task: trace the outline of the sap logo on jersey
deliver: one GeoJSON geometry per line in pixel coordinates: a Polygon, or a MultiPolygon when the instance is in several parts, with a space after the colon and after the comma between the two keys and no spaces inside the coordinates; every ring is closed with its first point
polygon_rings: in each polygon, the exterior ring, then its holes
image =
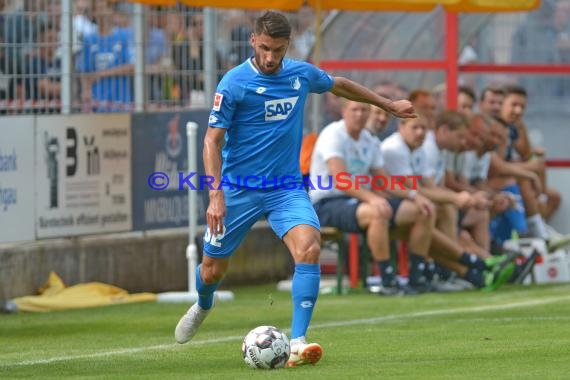
{"type": "Polygon", "coordinates": [[[294,108],[298,99],[298,96],[294,97],[287,98],[268,101],[265,102],[265,121],[270,121],[285,120],[289,115],[294,108]]]}

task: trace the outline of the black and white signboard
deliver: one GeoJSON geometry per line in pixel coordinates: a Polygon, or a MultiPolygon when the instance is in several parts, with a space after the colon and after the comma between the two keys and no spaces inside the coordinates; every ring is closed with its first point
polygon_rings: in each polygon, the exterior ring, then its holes
{"type": "Polygon", "coordinates": [[[53,116],[38,118],[36,126],[36,229],[38,238],[56,237],[124,231],[132,229],[131,200],[131,122],[129,114],[92,114],[88,115],[53,116]]]}

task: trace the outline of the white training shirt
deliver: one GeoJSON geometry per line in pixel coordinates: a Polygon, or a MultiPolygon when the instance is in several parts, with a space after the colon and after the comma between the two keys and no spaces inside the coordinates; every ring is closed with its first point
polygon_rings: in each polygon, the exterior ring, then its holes
{"type": "Polygon", "coordinates": [[[488,175],[491,159],[491,153],[489,152],[484,153],[481,157],[478,157],[475,151],[468,151],[464,153],[464,162],[462,170],[462,175],[471,183],[477,181],[487,181],[488,175]]]}
{"type": "Polygon", "coordinates": [[[448,152],[446,159],[446,171],[450,172],[456,177],[463,174],[463,170],[465,159],[465,152],[458,153],[452,152],[448,152]]]}
{"type": "MultiPolygon", "coordinates": [[[[321,131],[315,144],[311,160],[310,180],[314,190],[310,189],[310,197],[312,202],[315,203],[325,198],[343,195],[343,191],[335,188],[330,182],[331,180],[327,165],[327,161],[333,158],[339,158],[343,159],[345,163],[346,171],[353,175],[370,175],[370,170],[384,167],[384,161],[380,152],[379,145],[379,139],[365,129],[361,132],[358,141],[354,140],[347,132],[344,120],[339,120],[328,125],[321,131]],[[331,189],[325,190],[321,188],[327,188],[331,185],[331,189]]],[[[366,186],[362,185],[362,188],[371,188],[370,184],[366,186]]]]}
{"type": "Polygon", "coordinates": [[[424,176],[426,173],[425,162],[426,164],[425,154],[420,148],[413,151],[410,149],[399,132],[395,132],[383,141],[380,145],[383,158],[385,163],[384,167],[387,171],[389,175],[403,175],[401,176],[415,175],[424,176]]]}
{"type": "Polygon", "coordinates": [[[434,131],[428,131],[421,149],[425,152],[426,162],[426,169],[427,173],[426,176],[430,177],[434,177],[435,184],[439,185],[441,182],[445,173],[447,159],[446,158],[448,152],[445,150],[441,150],[437,145],[434,131]]]}

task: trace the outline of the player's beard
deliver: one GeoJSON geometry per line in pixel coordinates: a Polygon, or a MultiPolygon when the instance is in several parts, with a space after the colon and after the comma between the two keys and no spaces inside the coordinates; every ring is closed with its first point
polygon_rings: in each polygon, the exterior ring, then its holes
{"type": "Polygon", "coordinates": [[[254,62],[256,66],[263,74],[267,75],[274,74],[278,72],[281,66],[284,57],[277,63],[273,66],[270,68],[263,66],[260,65],[259,62],[262,62],[261,58],[259,54],[255,53],[254,56],[254,62]]]}

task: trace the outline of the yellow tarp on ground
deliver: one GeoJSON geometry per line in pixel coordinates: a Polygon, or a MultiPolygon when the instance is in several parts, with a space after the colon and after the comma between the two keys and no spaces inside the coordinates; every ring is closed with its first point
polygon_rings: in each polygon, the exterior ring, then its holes
{"type": "Polygon", "coordinates": [[[87,283],[66,287],[62,280],[56,273],[52,272],[49,276],[48,282],[40,290],[40,294],[36,296],[26,296],[13,299],[17,306],[19,311],[42,312],[84,308],[138,302],[156,301],[156,294],[150,293],[144,293],[130,294],[123,289],[110,285],[98,282],[87,283]]]}

